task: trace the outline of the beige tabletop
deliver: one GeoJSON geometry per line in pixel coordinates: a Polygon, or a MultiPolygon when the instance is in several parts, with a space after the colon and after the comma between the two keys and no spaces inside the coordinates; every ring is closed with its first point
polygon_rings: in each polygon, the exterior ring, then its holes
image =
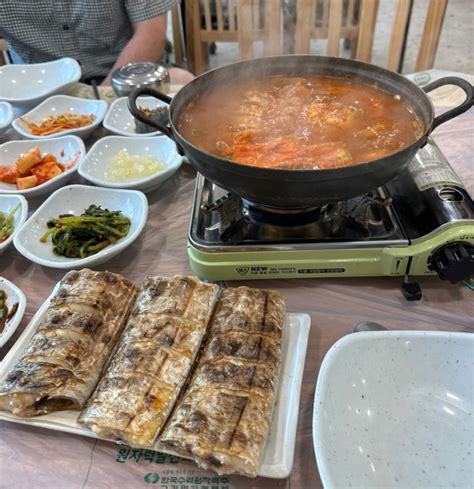
{"type": "MultiPolygon", "coordinates": [[[[45,430],[0,422],[0,487],[30,488],[135,487],[149,486],[164,489],[293,488],[321,488],[312,442],[312,415],[315,384],[321,362],[326,352],[335,341],[351,331],[357,323],[368,320],[376,321],[391,329],[466,331],[474,332],[473,307],[473,293],[463,286],[446,283],[437,278],[419,278],[424,298],[419,302],[406,302],[400,293],[400,278],[351,278],[244,282],[248,285],[277,289],[285,295],[288,311],[309,313],[312,321],[306,358],[300,404],[298,427],[293,471],[289,479],[282,480],[258,479],[252,480],[241,477],[216,478],[197,469],[191,464],[168,459],[164,463],[143,454],[121,463],[118,448],[113,444],[45,430]]],[[[190,274],[186,245],[196,172],[185,163],[180,171],[161,187],[147,195],[150,207],[147,224],[139,239],[126,251],[99,268],[121,273],[138,284],[147,274],[190,274]]],[[[26,313],[18,332],[0,352],[1,359],[64,272],[32,264],[12,248],[0,258],[0,274],[22,288],[28,299],[26,313]]],[[[472,194],[474,190],[473,153],[474,111],[467,113],[439,127],[434,134],[435,140],[472,194]]],[[[35,209],[42,200],[30,201],[31,210],[35,209]]]]}

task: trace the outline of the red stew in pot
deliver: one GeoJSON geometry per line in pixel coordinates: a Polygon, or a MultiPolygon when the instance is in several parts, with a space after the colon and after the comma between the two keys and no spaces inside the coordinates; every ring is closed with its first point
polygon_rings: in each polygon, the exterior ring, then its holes
{"type": "Polygon", "coordinates": [[[190,103],[180,118],[177,128],[184,138],[205,152],[243,164],[265,168],[300,169],[324,169],[348,166],[381,158],[397,152],[413,143],[421,137],[423,128],[419,119],[397,96],[357,81],[323,76],[303,77],[274,77],[242,82],[230,82],[224,86],[214,87],[210,93],[190,103]]]}

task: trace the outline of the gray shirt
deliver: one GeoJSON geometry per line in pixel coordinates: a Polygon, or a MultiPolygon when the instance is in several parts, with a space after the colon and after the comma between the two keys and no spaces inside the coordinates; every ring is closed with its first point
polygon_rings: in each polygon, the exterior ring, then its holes
{"type": "Polygon", "coordinates": [[[66,56],[74,58],[81,64],[83,79],[106,76],[121,52],[133,34],[132,23],[143,21],[163,14],[179,0],[0,0],[0,34],[7,42],[10,54],[14,63],[37,63],[49,61],[66,56]]]}

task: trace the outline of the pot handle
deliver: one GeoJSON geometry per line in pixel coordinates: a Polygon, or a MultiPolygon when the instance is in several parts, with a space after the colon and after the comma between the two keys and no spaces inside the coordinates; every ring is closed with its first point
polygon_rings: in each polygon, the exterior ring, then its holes
{"type": "Polygon", "coordinates": [[[141,122],[153,127],[167,136],[174,141],[174,137],[170,127],[162,124],[144,115],[138,108],[137,103],[137,99],[139,96],[148,95],[158,99],[170,105],[172,98],[156,90],[146,87],[134,89],[134,91],[128,95],[128,108],[132,115],[141,122]]]}
{"type": "Polygon", "coordinates": [[[427,93],[435,89],[445,85],[455,85],[462,89],[466,95],[466,99],[459,105],[434,118],[430,132],[443,123],[467,111],[473,106],[474,98],[474,87],[467,81],[461,78],[449,76],[438,79],[422,88],[427,93]]]}

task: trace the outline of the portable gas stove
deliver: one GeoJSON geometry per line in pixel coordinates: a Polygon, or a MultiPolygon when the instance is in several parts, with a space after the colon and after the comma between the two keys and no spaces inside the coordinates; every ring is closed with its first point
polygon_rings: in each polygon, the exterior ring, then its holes
{"type": "Polygon", "coordinates": [[[246,201],[219,188],[198,174],[189,238],[188,253],[192,269],[200,277],[212,280],[272,279],[337,277],[404,276],[402,288],[407,299],[421,298],[421,291],[417,283],[409,281],[409,276],[437,275],[453,283],[468,280],[474,273],[474,204],[459,178],[434,142],[430,142],[420,150],[404,172],[384,186],[368,194],[345,201],[307,209],[273,209],[246,201]]]}

